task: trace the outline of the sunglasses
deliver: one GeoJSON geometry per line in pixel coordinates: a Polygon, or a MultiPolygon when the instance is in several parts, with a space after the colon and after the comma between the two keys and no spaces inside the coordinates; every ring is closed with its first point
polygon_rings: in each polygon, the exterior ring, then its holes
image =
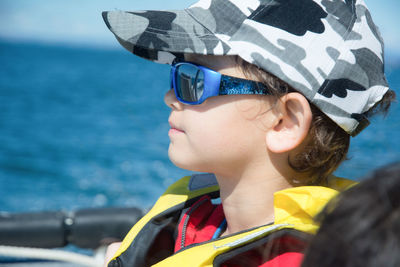
{"type": "Polygon", "coordinates": [[[179,101],[185,104],[196,105],[203,103],[206,99],[213,96],[224,95],[267,95],[271,94],[270,90],[262,83],[245,79],[225,75],[203,66],[188,62],[174,62],[171,66],[171,71],[170,75],[171,85],[174,90],[176,96],[179,101]]]}

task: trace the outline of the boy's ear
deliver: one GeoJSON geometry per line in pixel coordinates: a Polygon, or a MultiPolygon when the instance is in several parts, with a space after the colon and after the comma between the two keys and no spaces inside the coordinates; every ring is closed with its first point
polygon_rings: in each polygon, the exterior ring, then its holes
{"type": "Polygon", "coordinates": [[[270,128],[266,134],[266,143],[268,148],[271,152],[278,153],[288,152],[299,146],[307,136],[311,124],[312,116],[311,108],[308,101],[302,94],[295,92],[289,93],[281,97],[277,102],[276,120],[274,120],[274,125],[270,128]]]}

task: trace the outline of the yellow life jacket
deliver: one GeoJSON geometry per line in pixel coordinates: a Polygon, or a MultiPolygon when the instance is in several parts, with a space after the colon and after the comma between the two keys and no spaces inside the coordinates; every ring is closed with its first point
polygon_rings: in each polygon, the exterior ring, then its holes
{"type": "Polygon", "coordinates": [[[219,197],[219,187],[213,174],[196,174],[191,176],[184,177],[169,187],[166,191],[158,200],[153,207],[140,221],[136,223],[126,236],[119,249],[109,263],[108,267],[135,266],[154,266],[158,267],[175,266],[198,266],[219,266],[216,262],[228,253],[235,255],[235,250],[239,248],[243,251],[243,247],[250,246],[256,242],[268,242],[268,238],[273,238],[288,234],[303,238],[301,234],[313,234],[317,231],[318,227],[313,220],[314,216],[318,214],[328,201],[340,191],[355,182],[340,178],[330,179],[329,187],[315,186],[304,186],[285,189],[274,194],[274,223],[258,227],[216,239],[188,246],[174,254],[173,251],[175,230],[183,209],[189,207],[201,197],[207,194],[213,197],[219,197]]]}

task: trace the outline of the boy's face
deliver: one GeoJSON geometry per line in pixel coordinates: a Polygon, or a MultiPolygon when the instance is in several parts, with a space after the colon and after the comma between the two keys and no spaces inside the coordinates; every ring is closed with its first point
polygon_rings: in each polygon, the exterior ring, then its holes
{"type": "MultiPolygon", "coordinates": [[[[208,99],[200,105],[185,105],[177,100],[173,90],[169,90],[165,96],[165,102],[171,109],[169,120],[171,128],[169,132],[170,143],[169,150],[169,157],[176,166],[194,171],[209,172],[220,174],[236,173],[242,171],[245,165],[265,162],[267,155],[265,131],[270,127],[273,113],[271,110],[272,98],[267,96],[253,95],[239,95],[217,96],[208,99]]],[[[223,74],[242,78],[246,78],[232,57],[212,56],[202,56],[186,55],[185,60],[205,66],[223,74]]]]}

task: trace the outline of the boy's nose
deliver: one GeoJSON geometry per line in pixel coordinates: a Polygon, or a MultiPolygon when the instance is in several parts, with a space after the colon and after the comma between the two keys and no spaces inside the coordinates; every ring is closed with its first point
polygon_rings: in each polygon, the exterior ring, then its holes
{"type": "Polygon", "coordinates": [[[176,97],[173,89],[171,89],[165,94],[164,99],[164,101],[166,105],[172,109],[176,109],[178,110],[182,108],[183,104],[179,101],[178,101],[176,97]]]}

